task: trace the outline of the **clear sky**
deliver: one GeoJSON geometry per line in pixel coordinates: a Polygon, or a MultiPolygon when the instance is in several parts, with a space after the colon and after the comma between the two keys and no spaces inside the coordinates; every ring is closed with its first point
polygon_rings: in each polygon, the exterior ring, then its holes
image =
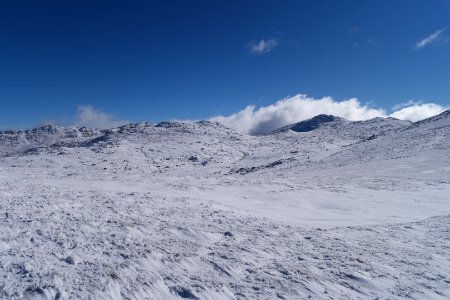
{"type": "Polygon", "coordinates": [[[21,1],[7,0],[0,3],[0,127],[24,128],[50,121],[69,123],[81,105],[89,105],[112,114],[118,119],[136,121],[158,121],[168,119],[199,119],[235,113],[250,104],[265,106],[287,97],[302,93],[314,98],[330,96],[339,101],[355,97],[362,103],[391,112],[393,106],[411,100],[448,106],[450,97],[450,0],[388,0],[370,1],[366,0],[254,1],[183,1],[94,1],[21,1]]]}

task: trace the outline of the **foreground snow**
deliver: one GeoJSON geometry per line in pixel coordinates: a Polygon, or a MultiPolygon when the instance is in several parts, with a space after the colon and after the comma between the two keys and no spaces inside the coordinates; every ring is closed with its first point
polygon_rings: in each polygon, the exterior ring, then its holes
{"type": "Polygon", "coordinates": [[[1,136],[0,158],[0,298],[12,299],[246,299],[297,299],[310,297],[314,299],[364,299],[385,298],[448,299],[450,292],[450,181],[448,114],[413,125],[390,120],[377,119],[364,123],[330,122],[309,132],[293,132],[288,130],[262,137],[241,136],[217,124],[207,122],[195,124],[165,123],[155,126],[148,124],[132,125],[108,133],[74,129],[45,128],[24,134],[9,133],[1,136]]]}

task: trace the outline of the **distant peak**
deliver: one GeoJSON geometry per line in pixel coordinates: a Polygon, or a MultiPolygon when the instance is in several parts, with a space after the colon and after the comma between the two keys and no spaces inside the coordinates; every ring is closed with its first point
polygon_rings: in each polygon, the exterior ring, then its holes
{"type": "Polygon", "coordinates": [[[47,125],[43,125],[33,129],[30,130],[35,131],[41,131],[50,133],[54,133],[58,131],[59,127],[55,125],[49,124],[47,125]]]}
{"type": "Polygon", "coordinates": [[[307,132],[316,129],[322,125],[320,124],[327,123],[342,120],[342,118],[331,115],[321,114],[310,119],[296,123],[290,129],[297,132],[307,132]]]}
{"type": "Polygon", "coordinates": [[[229,128],[220,123],[215,121],[206,120],[202,120],[195,123],[200,126],[209,127],[226,130],[229,130],[229,128]]]}
{"type": "Polygon", "coordinates": [[[203,120],[199,120],[201,121],[197,121],[196,124],[200,125],[211,126],[224,126],[219,123],[214,121],[203,120]]]}
{"type": "Polygon", "coordinates": [[[324,114],[320,114],[308,120],[302,121],[303,122],[307,121],[316,120],[322,122],[329,122],[342,118],[336,117],[338,116],[324,114]]]}
{"type": "Polygon", "coordinates": [[[190,121],[164,121],[159,123],[155,125],[155,127],[162,128],[179,128],[190,129],[194,130],[195,128],[199,129],[200,128],[210,128],[224,130],[230,130],[227,127],[219,123],[214,121],[204,120],[194,122],[190,121]]]}
{"type": "Polygon", "coordinates": [[[355,121],[355,123],[361,123],[365,124],[376,123],[386,123],[390,122],[390,123],[394,122],[398,123],[411,124],[411,122],[406,120],[402,120],[392,117],[377,117],[367,120],[355,121]]]}
{"type": "Polygon", "coordinates": [[[169,128],[178,127],[182,126],[183,123],[182,122],[172,121],[164,121],[155,125],[155,127],[162,128],[169,128]]]}
{"type": "Polygon", "coordinates": [[[274,133],[285,132],[291,130],[297,132],[306,132],[311,131],[320,127],[322,123],[327,123],[336,121],[345,120],[341,118],[336,116],[324,114],[320,114],[312,118],[289,125],[276,130],[270,133],[274,133]]]}

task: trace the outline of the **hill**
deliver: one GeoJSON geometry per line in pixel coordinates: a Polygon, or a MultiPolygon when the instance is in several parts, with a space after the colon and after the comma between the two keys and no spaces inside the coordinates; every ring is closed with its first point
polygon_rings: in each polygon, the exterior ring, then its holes
{"type": "Polygon", "coordinates": [[[13,299],[241,299],[303,299],[428,298],[445,299],[450,296],[448,285],[450,246],[448,235],[450,228],[450,112],[415,123],[383,118],[354,122],[336,117],[323,115],[285,127],[263,136],[245,136],[214,122],[189,122],[135,123],[108,130],[68,127],[44,126],[29,130],[0,132],[0,275],[0,298],[13,299]]]}

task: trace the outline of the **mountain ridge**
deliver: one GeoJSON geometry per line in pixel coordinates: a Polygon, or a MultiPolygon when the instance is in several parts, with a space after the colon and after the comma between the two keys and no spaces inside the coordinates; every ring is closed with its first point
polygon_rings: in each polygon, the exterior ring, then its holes
{"type": "MultiPolygon", "coordinates": [[[[132,122],[116,127],[105,129],[90,128],[85,126],[61,126],[50,124],[43,125],[23,130],[0,130],[0,134],[7,135],[36,133],[40,132],[55,133],[63,130],[85,132],[89,131],[102,132],[127,128],[163,127],[165,128],[176,127],[181,127],[187,124],[195,124],[232,129],[218,122],[205,119],[206,120],[194,121],[162,121],[158,123],[144,122],[132,122]]],[[[371,122],[379,120],[384,121],[390,120],[402,122],[407,122],[411,124],[419,124],[428,122],[432,120],[445,117],[450,115],[450,110],[447,110],[439,114],[419,121],[413,122],[405,120],[401,120],[393,117],[376,117],[367,120],[353,121],[333,115],[324,114],[320,114],[308,119],[286,125],[268,132],[262,135],[269,135],[290,130],[298,132],[307,132],[318,128],[323,124],[338,121],[345,121],[355,123],[362,123],[371,122]]]]}

